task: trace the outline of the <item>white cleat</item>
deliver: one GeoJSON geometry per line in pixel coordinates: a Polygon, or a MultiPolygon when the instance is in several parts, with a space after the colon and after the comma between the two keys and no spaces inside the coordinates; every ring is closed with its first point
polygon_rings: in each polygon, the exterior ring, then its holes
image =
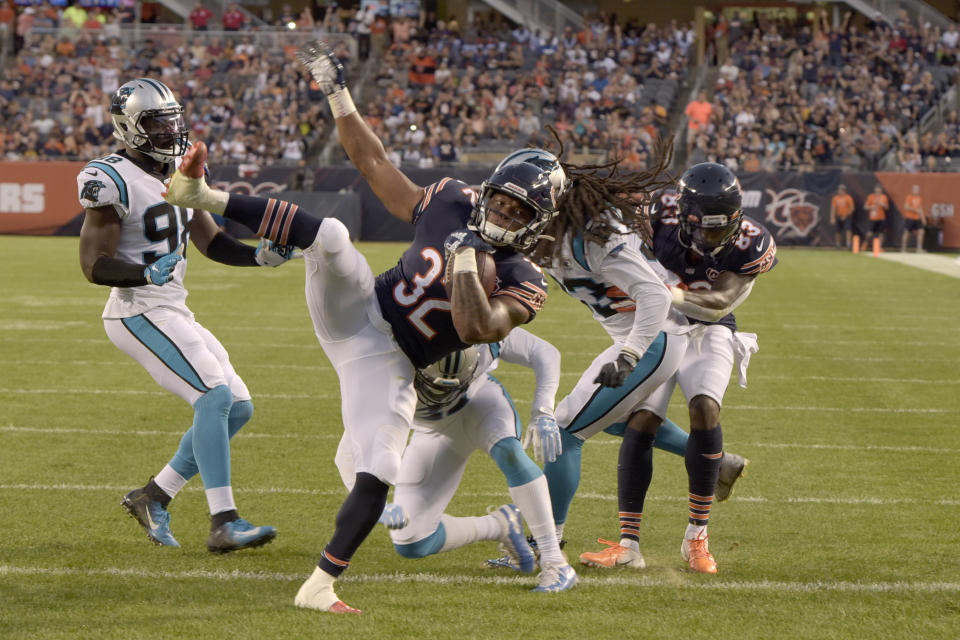
{"type": "Polygon", "coordinates": [[[573,568],[569,564],[565,563],[564,564],[544,566],[538,577],[538,586],[532,590],[536,592],[553,593],[569,590],[577,584],[577,575],[573,568]]]}

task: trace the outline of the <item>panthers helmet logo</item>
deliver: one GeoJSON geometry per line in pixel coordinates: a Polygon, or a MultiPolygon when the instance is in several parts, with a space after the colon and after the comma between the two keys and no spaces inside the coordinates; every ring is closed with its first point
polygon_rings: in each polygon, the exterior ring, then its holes
{"type": "Polygon", "coordinates": [[[125,85],[119,88],[112,96],[110,114],[121,114],[126,105],[127,100],[134,90],[134,88],[125,85]]]}
{"type": "Polygon", "coordinates": [[[97,180],[89,180],[84,183],[81,193],[80,198],[86,200],[93,202],[98,202],[98,196],[100,191],[105,188],[106,185],[101,181],[97,180]]]}

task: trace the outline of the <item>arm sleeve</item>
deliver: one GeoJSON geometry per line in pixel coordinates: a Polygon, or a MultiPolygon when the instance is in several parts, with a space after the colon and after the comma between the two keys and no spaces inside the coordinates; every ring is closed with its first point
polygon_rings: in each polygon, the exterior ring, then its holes
{"type": "Polygon", "coordinates": [[[144,273],[146,266],[129,262],[116,258],[102,255],[94,264],[92,268],[92,279],[95,284],[119,287],[132,287],[143,286],[148,284],[144,273]]]}
{"type": "Polygon", "coordinates": [[[548,342],[521,328],[514,328],[502,342],[500,356],[504,361],[528,367],[535,371],[536,382],[531,411],[532,415],[538,415],[540,408],[546,408],[553,412],[561,374],[561,355],[558,349],[548,342]]]}
{"type": "Polygon", "coordinates": [[[256,248],[240,242],[231,236],[223,232],[218,232],[207,246],[206,256],[215,261],[232,266],[259,266],[255,260],[256,248]]]}
{"type": "Polygon", "coordinates": [[[610,254],[600,264],[600,273],[604,279],[628,294],[636,303],[633,326],[623,345],[642,356],[661,330],[669,312],[671,301],[670,293],[662,281],[649,265],[643,255],[630,246],[625,245],[610,254]]]}

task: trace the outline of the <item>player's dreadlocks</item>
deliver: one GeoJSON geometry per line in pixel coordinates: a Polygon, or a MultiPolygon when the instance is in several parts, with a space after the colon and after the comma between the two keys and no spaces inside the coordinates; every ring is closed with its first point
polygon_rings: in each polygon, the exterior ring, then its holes
{"type": "Polygon", "coordinates": [[[545,229],[532,255],[533,261],[544,266],[551,266],[562,246],[566,233],[573,229],[581,229],[584,239],[604,243],[614,233],[619,233],[611,223],[611,209],[618,209],[620,221],[628,228],[640,233],[646,243],[650,242],[648,220],[646,210],[654,191],[672,185],[676,180],[666,171],[672,160],[672,143],[659,141],[656,147],[656,160],[645,171],[629,172],[620,169],[620,159],[597,165],[577,165],[563,161],[564,150],[562,141],[556,131],[549,124],[547,128],[559,144],[558,160],[572,185],[558,201],[559,214],[545,229]]]}

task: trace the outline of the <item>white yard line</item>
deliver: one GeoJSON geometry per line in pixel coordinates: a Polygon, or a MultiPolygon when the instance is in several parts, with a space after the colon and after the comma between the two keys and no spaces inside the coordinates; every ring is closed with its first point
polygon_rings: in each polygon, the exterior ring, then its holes
{"type": "MultiPolygon", "coordinates": [[[[831,592],[865,593],[960,593],[960,582],[914,582],[782,581],[692,580],[688,583],[676,577],[664,578],[645,576],[579,576],[578,587],[648,587],[716,591],[754,591],[808,593],[831,592]]],[[[253,571],[195,570],[165,571],[112,567],[83,569],[59,567],[17,566],[2,564],[0,568],[0,576],[97,578],[102,577],[122,577],[153,580],[203,580],[219,582],[253,581],[262,582],[301,582],[308,576],[308,572],[292,573],[253,571]]],[[[349,573],[338,579],[344,583],[369,584],[416,583],[438,585],[503,585],[529,586],[535,583],[534,576],[496,575],[489,576],[419,573],[349,573]]]]}
{"type": "Polygon", "coordinates": [[[925,253],[902,253],[891,251],[887,251],[880,254],[881,258],[890,261],[960,279],[960,258],[953,256],[947,256],[925,253]]]}
{"type": "MultiPolygon", "coordinates": [[[[808,406],[766,406],[744,405],[723,405],[726,411],[749,411],[794,412],[805,411],[816,412],[890,413],[925,414],[946,414],[959,413],[960,409],[891,407],[830,407],[808,406]]],[[[156,396],[171,395],[167,392],[161,391],[110,389],[44,389],[0,388],[0,394],[23,395],[52,395],[59,394],[82,395],[141,395],[156,396]]],[[[254,396],[258,398],[293,400],[314,400],[327,401],[340,399],[338,395],[322,394],[281,394],[259,393],[254,396]]],[[[529,403],[530,399],[525,397],[513,397],[516,402],[529,403]]],[[[682,407],[682,403],[670,406],[682,407]]]]}
{"type": "MultiPolygon", "coordinates": [[[[864,452],[899,453],[926,453],[952,455],[960,454],[960,449],[922,446],[895,446],[765,442],[733,442],[727,442],[727,448],[745,447],[752,448],[830,450],[864,452]]],[[[63,427],[32,427],[7,424],[0,426],[0,433],[80,434],[93,437],[104,436],[155,436],[178,438],[182,436],[182,431],[164,430],[101,429],[63,427]]],[[[234,438],[249,439],[331,440],[340,440],[341,433],[312,434],[290,433],[268,433],[244,430],[237,434],[234,438]]],[[[605,438],[590,439],[590,446],[619,446],[620,438],[605,438]]]]}
{"type": "MultiPolygon", "coordinates": [[[[919,500],[911,498],[897,499],[886,499],[870,497],[861,498],[836,496],[832,497],[800,496],[776,498],[732,496],[730,501],[740,503],[775,504],[827,504],[873,506],[906,505],[923,505],[956,506],[960,505],[960,500],[919,500]]],[[[12,484],[0,484],[0,491],[77,492],[97,492],[120,493],[128,491],[131,487],[114,485],[46,484],[32,484],[14,483],[12,484]]],[[[312,489],[281,487],[235,487],[233,492],[242,494],[275,495],[346,496],[346,488],[328,489],[312,489]]],[[[576,497],[596,501],[617,502],[615,492],[609,493],[578,492],[576,497]]],[[[464,497],[496,500],[505,497],[506,493],[460,491],[458,495],[464,497]]],[[[648,495],[646,500],[654,502],[685,503],[689,500],[687,496],[664,496],[648,495]]],[[[193,492],[203,492],[202,486],[188,486],[182,491],[193,492]]]]}

